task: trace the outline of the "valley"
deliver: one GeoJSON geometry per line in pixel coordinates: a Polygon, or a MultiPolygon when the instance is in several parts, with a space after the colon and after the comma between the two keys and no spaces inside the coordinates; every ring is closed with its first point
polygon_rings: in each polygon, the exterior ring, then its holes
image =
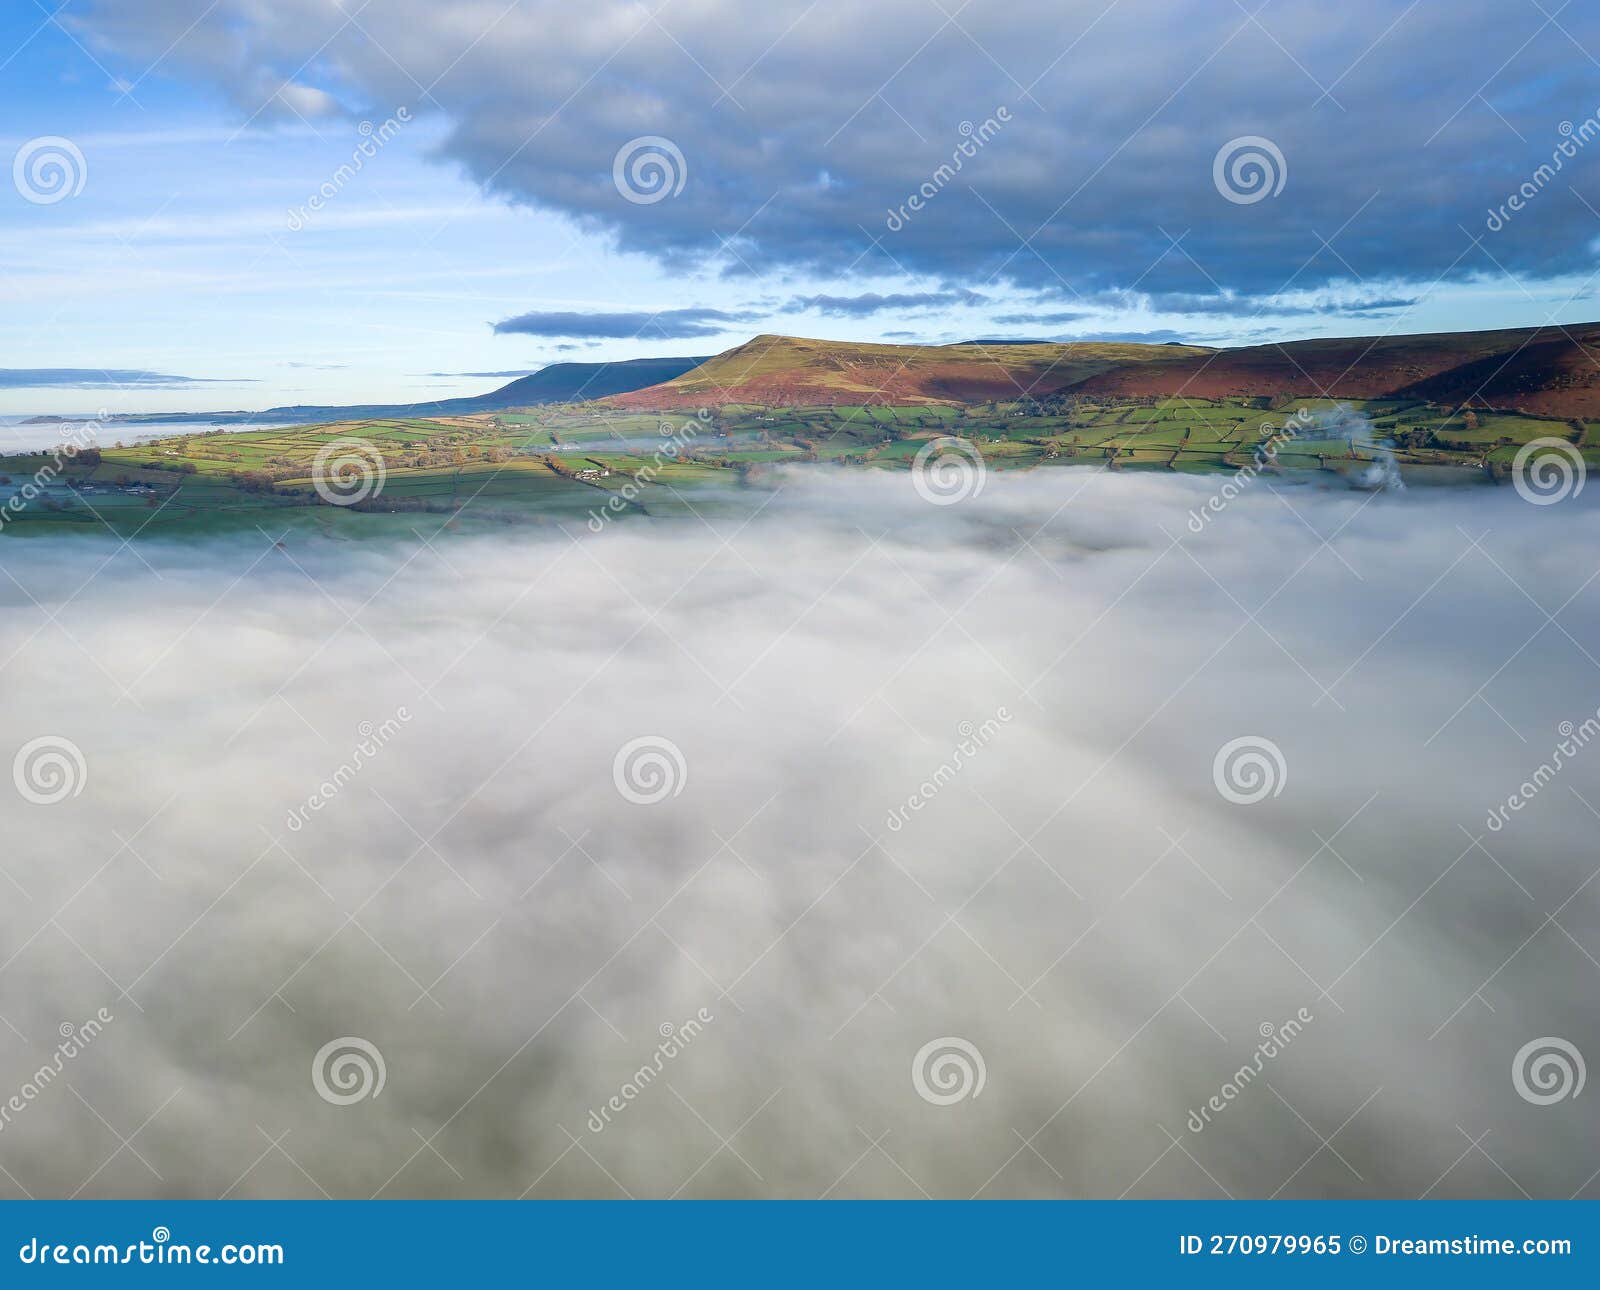
{"type": "Polygon", "coordinates": [[[377,533],[418,512],[452,525],[562,524],[691,515],[707,507],[740,506],[778,484],[785,466],[904,472],[954,441],[987,472],[1041,471],[1063,467],[1215,473],[1261,469],[1284,478],[1338,488],[1370,486],[1375,467],[1413,483],[1490,484],[1508,479],[1520,448],[1536,440],[1559,440],[1572,457],[1600,465],[1592,420],[1568,413],[1568,398],[1587,406],[1587,384],[1547,354],[1543,384],[1527,376],[1525,353],[1554,343],[1525,333],[1483,333],[1440,344],[1437,337],[1367,341],[1362,379],[1331,372],[1334,342],[1301,342],[1318,375],[1300,377],[1251,351],[1211,351],[1189,346],[1067,344],[872,346],[763,336],[659,384],[585,402],[562,401],[452,415],[348,416],[313,425],[244,429],[215,428],[144,442],[101,443],[76,453],[28,453],[0,459],[0,533],[70,525],[127,534],[249,525],[377,533]],[[1478,373],[1510,345],[1499,367],[1522,373],[1521,400],[1498,406],[1462,393],[1439,355],[1445,351],[1478,373]]]}

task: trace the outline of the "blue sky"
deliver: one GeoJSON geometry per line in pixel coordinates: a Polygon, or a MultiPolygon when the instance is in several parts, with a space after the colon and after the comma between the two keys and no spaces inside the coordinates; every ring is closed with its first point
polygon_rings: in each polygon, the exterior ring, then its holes
{"type": "MultiPolygon", "coordinates": [[[[428,161],[439,125],[423,118],[406,126],[321,213],[293,232],[288,219],[361,143],[358,121],[276,123],[240,131],[240,115],[208,88],[154,75],[125,97],[112,86],[121,69],[104,65],[51,24],[12,62],[24,79],[1,81],[8,158],[31,137],[60,134],[76,142],[88,171],[81,195],[49,205],[0,201],[6,368],[134,369],[193,378],[207,384],[105,389],[0,389],[0,412],[257,408],[284,403],[427,399],[494,388],[506,379],[457,374],[527,370],[577,353],[515,335],[495,336],[490,323],[536,306],[625,306],[672,288],[647,258],[610,255],[563,219],[485,197],[451,165],[428,161]]],[[[613,357],[642,352],[697,352],[682,345],[607,345],[613,357]]],[[[12,6],[0,44],[13,48],[20,12],[12,6]]]]}
{"type": "Polygon", "coordinates": [[[1360,0],[1337,23],[1319,5],[1017,4],[1003,13],[889,0],[866,11],[827,0],[752,14],[720,4],[597,5],[578,13],[550,3],[291,0],[265,7],[240,0],[71,0],[59,11],[21,0],[0,15],[0,150],[13,159],[39,138],[65,137],[83,158],[81,191],[49,204],[29,201],[15,183],[0,196],[0,289],[6,296],[0,413],[259,409],[279,404],[419,400],[481,391],[550,361],[716,352],[761,332],[927,341],[1003,336],[1188,338],[1221,345],[1289,337],[1527,325],[1593,319],[1600,138],[1493,231],[1488,215],[1600,107],[1596,20],[1577,8],[1360,0]],[[1263,136],[1281,157],[1282,189],[1250,202],[1226,197],[1214,166],[1228,143],[1263,136]],[[620,150],[641,136],[667,139],[681,187],[657,201],[627,200],[613,167],[620,150]],[[402,107],[409,119],[313,212],[306,203],[402,107]],[[966,144],[960,175],[936,177],[966,144]]]}

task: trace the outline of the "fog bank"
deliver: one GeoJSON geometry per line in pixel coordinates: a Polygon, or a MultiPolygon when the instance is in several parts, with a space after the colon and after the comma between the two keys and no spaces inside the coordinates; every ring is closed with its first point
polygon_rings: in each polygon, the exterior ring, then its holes
{"type": "Polygon", "coordinates": [[[0,1134],[0,1196],[1594,1196],[1600,1121],[1594,1093],[1545,1099],[1572,1068],[1518,1052],[1544,1038],[1599,1056],[1600,910],[1594,848],[1600,761],[1582,726],[1600,707],[1600,592],[1593,584],[1600,515],[1584,498],[1536,508],[1504,488],[1361,495],[1253,483],[1195,531],[1189,521],[1222,480],[1063,469],[989,478],[977,498],[929,506],[906,477],[795,472],[759,515],[478,537],[363,543],[252,535],[198,546],[50,536],[0,540],[0,680],[6,693],[0,823],[0,1134]]]}

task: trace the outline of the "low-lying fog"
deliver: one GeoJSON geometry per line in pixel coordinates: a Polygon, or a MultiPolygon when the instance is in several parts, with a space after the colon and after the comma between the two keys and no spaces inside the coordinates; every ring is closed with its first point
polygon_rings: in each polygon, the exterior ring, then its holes
{"type": "Polygon", "coordinates": [[[5,694],[0,867],[0,1195],[173,1196],[1558,1196],[1597,1191],[1600,1096],[1575,1089],[1577,1056],[1600,1059],[1599,746],[1587,746],[1600,696],[1600,516],[1587,497],[1535,507],[1508,488],[1362,495],[1254,485],[1201,525],[1189,522],[1221,480],[1066,470],[990,479],[979,497],[934,507],[901,475],[795,474],[757,518],[433,536],[430,544],[267,538],[132,546],[80,535],[0,539],[0,684],[5,694]]]}

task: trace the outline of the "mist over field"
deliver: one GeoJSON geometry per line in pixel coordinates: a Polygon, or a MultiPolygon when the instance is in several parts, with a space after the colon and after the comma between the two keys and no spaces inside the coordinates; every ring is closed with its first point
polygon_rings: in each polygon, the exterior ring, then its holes
{"type": "Polygon", "coordinates": [[[908,476],[794,471],[757,515],[464,534],[343,542],[255,532],[198,544],[43,536],[0,542],[0,659],[6,684],[0,827],[0,1196],[1594,1196],[1595,1092],[1549,1100],[1519,1051],[1545,1037],[1600,1054],[1599,754],[1582,729],[1600,706],[1600,589],[1572,556],[1600,545],[1591,498],[1529,506],[1510,487],[1337,493],[1259,481],[1193,523],[1223,478],[1056,470],[996,477],[956,505],[928,505],[908,476]],[[1531,782],[1565,739],[1560,770],[1531,782]],[[59,1058],[66,1023],[85,1041],[59,1058]]]}

